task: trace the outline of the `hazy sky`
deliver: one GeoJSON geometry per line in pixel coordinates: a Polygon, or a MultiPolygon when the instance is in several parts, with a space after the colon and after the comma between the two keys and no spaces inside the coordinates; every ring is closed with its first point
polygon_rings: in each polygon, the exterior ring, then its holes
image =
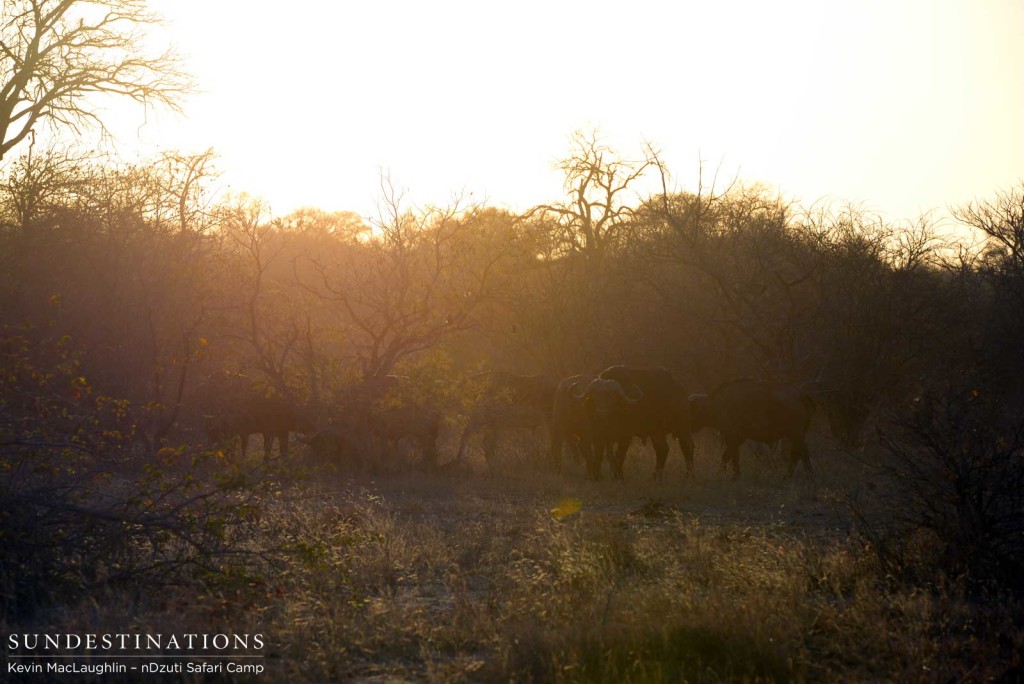
{"type": "Polygon", "coordinates": [[[213,0],[155,0],[150,4],[170,21],[165,34],[185,57],[203,92],[186,103],[188,119],[162,114],[119,128],[122,148],[216,149],[230,189],[265,196],[277,215],[302,205],[370,212],[379,193],[378,172],[383,168],[418,201],[446,202],[459,189],[497,204],[520,208],[561,196],[561,182],[552,162],[567,152],[574,129],[596,127],[624,154],[637,156],[644,139],[660,146],[680,188],[693,190],[699,160],[726,175],[764,182],[806,202],[823,197],[854,201],[899,220],[1015,186],[1024,176],[1024,6],[1021,0],[890,0],[846,2],[798,1],[605,2],[355,1],[228,2],[213,0]]]}

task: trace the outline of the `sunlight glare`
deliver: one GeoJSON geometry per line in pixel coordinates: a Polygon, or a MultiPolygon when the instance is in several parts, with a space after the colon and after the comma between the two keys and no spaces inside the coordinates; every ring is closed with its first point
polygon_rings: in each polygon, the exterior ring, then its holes
{"type": "Polygon", "coordinates": [[[158,39],[170,39],[186,58],[202,92],[186,102],[187,119],[153,111],[140,128],[137,109],[116,128],[123,149],[217,149],[228,187],[268,197],[277,215],[304,205],[369,213],[379,192],[379,173],[388,172],[418,202],[445,203],[456,192],[519,210],[558,197],[562,182],[552,163],[567,151],[572,130],[595,128],[626,156],[638,156],[645,140],[662,150],[680,188],[694,190],[700,163],[726,176],[765,182],[809,203],[825,195],[861,203],[900,219],[1012,185],[1022,175],[1024,92],[1018,85],[1024,53],[1014,34],[1024,23],[1024,6],[1007,0],[989,3],[869,2],[842,5],[792,0],[783,3],[733,2],[694,5],[645,1],[623,8],[609,3],[522,3],[513,8],[452,1],[440,3],[289,3],[288,8],[246,9],[195,0],[155,0],[150,4],[170,22],[158,39]]]}

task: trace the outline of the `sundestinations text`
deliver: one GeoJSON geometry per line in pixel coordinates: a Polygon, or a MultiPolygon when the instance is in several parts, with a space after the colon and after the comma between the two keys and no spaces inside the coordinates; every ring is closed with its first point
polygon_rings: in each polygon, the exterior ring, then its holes
{"type": "Polygon", "coordinates": [[[82,634],[66,633],[62,634],[9,634],[8,639],[8,653],[16,653],[30,651],[64,651],[87,650],[149,651],[160,650],[238,651],[260,650],[264,648],[264,634],[204,634],[194,633],[172,634],[132,634],[126,633],[82,634]]]}

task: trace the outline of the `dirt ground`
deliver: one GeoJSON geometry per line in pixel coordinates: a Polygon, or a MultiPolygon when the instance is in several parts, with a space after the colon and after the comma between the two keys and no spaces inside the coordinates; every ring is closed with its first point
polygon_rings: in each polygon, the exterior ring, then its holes
{"type": "Polygon", "coordinates": [[[51,610],[37,624],[18,628],[42,631],[96,631],[231,632],[264,635],[262,681],[430,682],[527,682],[1012,681],[1024,663],[1024,624],[1018,604],[980,603],[937,582],[911,584],[893,581],[856,527],[853,511],[877,491],[868,456],[839,451],[822,438],[811,439],[814,473],[786,477],[781,455],[745,448],[738,480],[721,472],[716,442],[698,438],[695,478],[686,480],[680,454],[672,452],[663,480],[653,480],[653,454],[635,445],[627,464],[625,481],[589,481],[581,463],[566,462],[563,474],[551,473],[539,441],[529,437],[507,443],[490,469],[475,449],[468,468],[440,473],[347,474],[315,470],[280,488],[250,524],[231,533],[238,549],[277,549],[276,561],[248,566],[204,581],[144,594],[114,589],[81,605],[51,610]]]}

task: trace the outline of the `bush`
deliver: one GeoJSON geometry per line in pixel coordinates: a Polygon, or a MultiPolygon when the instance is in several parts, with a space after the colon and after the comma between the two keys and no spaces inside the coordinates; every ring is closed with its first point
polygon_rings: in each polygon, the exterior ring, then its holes
{"type": "Polygon", "coordinates": [[[5,328],[0,331],[0,538],[4,551],[0,558],[0,616],[24,614],[54,599],[81,596],[101,585],[145,577],[148,587],[174,577],[183,569],[199,569],[202,574],[221,573],[229,562],[237,570],[240,554],[230,532],[254,518],[259,490],[253,477],[226,463],[222,454],[185,448],[146,449],[135,437],[135,428],[144,411],[97,391],[81,373],[76,350],[69,338],[50,339],[27,327],[15,331],[5,328]]]}
{"type": "Polygon", "coordinates": [[[892,488],[888,512],[899,531],[899,555],[891,540],[873,539],[876,549],[890,565],[897,560],[908,570],[908,549],[932,548],[931,557],[919,556],[916,561],[934,563],[934,569],[973,586],[1024,591],[1024,580],[1018,571],[1024,561],[1024,420],[1013,402],[972,388],[928,393],[916,399],[906,417],[892,420],[888,428],[881,430],[881,443],[887,456],[881,468],[892,488]]]}

